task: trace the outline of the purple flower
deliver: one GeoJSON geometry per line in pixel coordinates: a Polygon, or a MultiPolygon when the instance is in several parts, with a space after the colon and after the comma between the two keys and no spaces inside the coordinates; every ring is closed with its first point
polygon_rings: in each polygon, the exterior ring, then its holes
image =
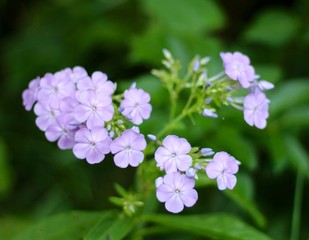
{"type": "Polygon", "coordinates": [[[206,108],[205,108],[202,113],[203,116],[206,117],[212,118],[216,118],[219,116],[214,112],[213,111],[213,110],[206,108]]]}
{"type": "Polygon", "coordinates": [[[144,155],[141,151],[145,149],[146,147],[146,141],[144,137],[144,135],[138,133],[131,129],[124,131],[121,136],[117,137],[111,144],[110,148],[112,153],[115,154],[114,159],[115,165],[122,168],[126,168],[129,165],[133,167],[135,167],[139,165],[143,160],[144,159],[144,155]]]}
{"type": "Polygon", "coordinates": [[[37,116],[36,120],[36,124],[40,130],[45,131],[48,127],[56,122],[56,117],[58,117],[61,113],[59,109],[58,108],[54,108],[47,104],[42,104],[41,102],[37,102],[35,106],[34,107],[34,111],[37,116]]]}
{"type": "Polygon", "coordinates": [[[258,82],[258,86],[260,90],[265,91],[270,90],[274,88],[274,84],[271,83],[265,80],[262,80],[258,82]]]}
{"type": "Polygon", "coordinates": [[[265,94],[259,91],[254,92],[256,93],[251,93],[246,96],[244,100],[244,118],[247,123],[251,126],[255,126],[260,129],[261,129],[265,128],[267,123],[266,120],[269,116],[268,109],[269,100],[267,99],[265,94]]]}
{"type": "Polygon", "coordinates": [[[73,83],[77,83],[80,80],[86,77],[88,77],[88,73],[87,72],[84,68],[79,66],[75,66],[73,69],[69,68],[67,68],[63,70],[62,71],[66,73],[70,78],[73,83]]]}
{"type": "Polygon", "coordinates": [[[24,106],[27,111],[30,111],[33,105],[37,100],[37,96],[40,88],[40,79],[38,76],[37,78],[33,79],[29,84],[27,89],[23,91],[22,95],[23,103],[24,106]]]}
{"type": "Polygon", "coordinates": [[[75,109],[74,113],[75,119],[81,123],[86,122],[87,127],[91,129],[96,126],[104,126],[104,123],[112,119],[114,113],[114,109],[112,105],[112,101],[111,96],[101,94],[97,94],[93,91],[89,90],[88,91],[82,92],[78,98],[78,101],[81,103],[75,109]]]}
{"type": "Polygon", "coordinates": [[[45,74],[45,76],[41,79],[40,84],[41,89],[40,90],[38,94],[38,100],[43,103],[45,104],[49,104],[53,107],[54,107],[58,108],[61,100],[65,97],[73,96],[75,92],[75,86],[74,84],[69,77],[64,71],[59,71],[61,72],[56,72],[54,75],[49,73],[45,74]]]}
{"type": "Polygon", "coordinates": [[[132,123],[137,124],[141,124],[143,121],[143,119],[148,119],[152,110],[152,106],[149,103],[150,99],[150,95],[141,89],[131,88],[130,89],[125,91],[124,94],[124,98],[122,102],[121,101],[120,109],[122,110],[122,114],[129,119],[132,123]]]}
{"type": "Polygon", "coordinates": [[[106,129],[102,127],[96,127],[91,130],[86,128],[82,128],[75,133],[75,139],[76,143],[73,148],[73,152],[76,157],[80,159],[86,159],[87,163],[93,164],[98,163],[104,160],[106,154],[110,153],[110,148],[111,140],[106,129]]]}
{"type": "Polygon", "coordinates": [[[187,176],[183,175],[178,172],[173,172],[175,173],[170,173],[164,176],[160,181],[156,181],[157,186],[156,195],[160,202],[165,202],[165,208],[170,212],[174,213],[178,213],[183,210],[184,206],[188,207],[192,207],[196,202],[198,198],[198,192],[194,189],[195,182],[193,178],[188,178],[187,176]]]}
{"type": "Polygon", "coordinates": [[[79,91],[79,92],[87,90],[92,90],[98,93],[105,95],[112,95],[115,89],[115,88],[114,84],[110,81],[108,81],[108,79],[107,75],[101,72],[97,71],[92,74],[91,79],[90,77],[86,77],[77,82],[77,87],[79,91]]]}
{"type": "Polygon", "coordinates": [[[157,167],[160,167],[161,170],[165,169],[166,172],[169,173],[180,171],[185,171],[191,166],[192,162],[192,158],[187,154],[191,151],[191,146],[188,141],[184,138],[180,138],[174,135],[169,135],[163,140],[162,145],[156,150],[155,155],[155,159],[157,163],[157,167]]]}
{"type": "Polygon", "coordinates": [[[77,127],[70,124],[73,120],[73,119],[70,115],[66,114],[63,114],[56,118],[56,122],[48,127],[45,133],[46,138],[50,141],[53,142],[57,140],[58,140],[58,147],[63,150],[65,149],[69,149],[73,148],[74,144],[76,143],[74,137],[75,139],[75,132],[77,131],[77,127]]]}
{"type": "Polygon", "coordinates": [[[238,80],[241,85],[243,88],[247,88],[250,86],[250,82],[254,80],[255,78],[255,73],[254,69],[250,64],[250,59],[245,55],[239,52],[231,53],[227,52],[229,53],[221,53],[220,55],[223,61],[223,63],[225,70],[226,75],[230,78],[234,80],[238,80]]]}
{"type": "Polygon", "coordinates": [[[223,190],[227,188],[229,189],[233,189],[235,187],[237,180],[234,174],[238,172],[238,165],[236,159],[225,152],[219,152],[214,155],[214,156],[213,160],[207,164],[206,169],[206,173],[210,179],[217,179],[217,182],[219,190],[223,190]]]}

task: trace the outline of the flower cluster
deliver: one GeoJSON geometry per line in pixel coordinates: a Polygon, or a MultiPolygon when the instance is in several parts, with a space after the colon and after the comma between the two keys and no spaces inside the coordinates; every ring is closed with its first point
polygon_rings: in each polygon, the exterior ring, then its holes
{"type": "Polygon", "coordinates": [[[213,159],[204,158],[214,154],[211,148],[204,148],[200,149],[191,147],[190,143],[184,138],[180,138],[175,135],[169,135],[162,140],[162,145],[158,147],[155,153],[155,159],[158,167],[166,172],[165,176],[156,179],[156,193],[157,197],[160,202],[165,202],[165,208],[172,213],[177,213],[183,210],[184,206],[191,207],[195,204],[198,198],[198,192],[194,189],[195,183],[195,179],[198,179],[197,172],[203,169],[211,180],[217,178],[218,188],[221,190],[234,188],[236,184],[236,177],[234,176],[238,171],[238,166],[239,162],[236,159],[225,152],[219,152],[214,155],[213,159]]]}
{"type": "MultiPolygon", "coordinates": [[[[36,124],[40,130],[44,131],[47,139],[52,142],[57,141],[59,149],[72,149],[74,155],[80,159],[84,159],[91,164],[101,163],[107,154],[114,154],[114,164],[122,169],[129,166],[136,167],[142,163],[147,156],[153,160],[153,154],[157,166],[166,175],[159,177],[155,175],[156,195],[158,200],[165,203],[165,207],[169,212],[178,213],[186,207],[191,207],[197,202],[198,194],[194,188],[200,174],[205,174],[211,179],[216,179],[219,190],[232,189],[236,186],[237,179],[235,175],[238,171],[240,162],[224,151],[215,153],[211,148],[192,147],[188,140],[175,135],[167,135],[161,142],[158,138],[170,131],[185,117],[191,117],[193,113],[199,113],[206,117],[217,118],[218,114],[216,108],[223,105],[229,105],[244,112],[244,119],[250,125],[262,129],[266,127],[267,123],[269,101],[264,92],[273,88],[273,84],[264,80],[260,80],[248,57],[239,52],[219,54],[223,61],[224,71],[212,77],[208,77],[206,64],[210,61],[209,57],[195,57],[189,66],[188,72],[183,79],[180,75],[180,65],[167,50],[163,50],[165,57],[163,63],[167,70],[153,70],[153,74],[159,77],[170,96],[170,121],[164,125],[157,135],[147,134],[152,145],[148,147],[144,136],[136,125],[140,125],[144,120],[149,119],[152,111],[151,98],[149,93],[137,88],[135,83],[121,94],[115,96],[116,84],[109,80],[106,74],[98,71],[89,76],[85,69],[81,67],[67,68],[58,72],[45,74],[42,78],[38,77],[31,81],[22,95],[24,108],[29,112],[34,105],[34,111],[36,115],[36,124]],[[183,96],[188,96],[186,102],[179,107],[176,102],[181,98],[180,93],[187,88],[191,89],[183,96]],[[239,88],[248,92],[245,96],[239,94],[239,88]]],[[[124,209],[132,214],[136,211],[127,206],[142,206],[141,202],[134,196],[127,194],[120,188],[119,192],[125,199],[112,198],[116,204],[124,204],[124,209]]],[[[148,164],[142,171],[153,165],[148,164]]],[[[141,176],[148,176],[144,172],[141,176]]]]}
{"type": "MultiPolygon", "coordinates": [[[[263,91],[273,89],[274,85],[264,80],[258,81],[259,76],[255,75],[255,71],[254,66],[250,65],[250,61],[249,57],[239,52],[230,53],[229,52],[225,53],[221,53],[220,55],[222,59],[225,70],[225,74],[231,79],[239,82],[240,87],[250,90],[248,94],[244,99],[237,99],[238,103],[243,103],[244,118],[247,123],[251,126],[255,126],[258,128],[262,129],[266,127],[266,121],[269,115],[268,112],[268,107],[269,101],[263,91]]],[[[233,98],[228,99],[232,102],[234,102],[233,98]]]]}
{"type": "Polygon", "coordinates": [[[146,142],[143,134],[140,134],[137,127],[129,129],[129,122],[136,124],[141,124],[143,120],[149,118],[152,108],[150,104],[150,95],[141,89],[137,89],[135,85],[125,91],[124,96],[113,96],[116,84],[109,80],[106,74],[98,71],[89,76],[84,68],[75,66],[72,70],[70,67],[52,74],[48,73],[41,78],[38,77],[30,82],[29,86],[22,94],[24,107],[27,111],[31,110],[34,104],[34,111],[37,116],[36,120],[36,124],[40,130],[44,131],[47,139],[52,142],[57,141],[59,149],[72,149],[75,156],[80,159],[85,159],[88,163],[93,164],[98,163],[104,160],[106,154],[111,153],[116,154],[114,157],[115,164],[120,167],[126,167],[129,165],[136,167],[143,161],[144,156],[142,152],[146,147],[146,142]],[[120,105],[121,111],[118,110],[113,99],[118,99],[120,105]]]}

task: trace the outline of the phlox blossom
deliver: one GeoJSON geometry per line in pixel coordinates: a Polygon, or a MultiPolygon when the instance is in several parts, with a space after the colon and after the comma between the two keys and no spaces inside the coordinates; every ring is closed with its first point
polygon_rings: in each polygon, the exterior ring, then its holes
{"type": "Polygon", "coordinates": [[[265,128],[267,123],[266,120],[269,117],[268,108],[269,101],[264,93],[259,91],[254,92],[256,93],[251,93],[246,96],[244,100],[244,118],[247,123],[251,126],[255,126],[260,129],[261,129],[265,128]]]}
{"type": "Polygon", "coordinates": [[[150,102],[150,95],[146,92],[144,90],[135,88],[136,87],[131,87],[131,88],[125,91],[124,94],[124,98],[120,105],[120,110],[122,113],[122,115],[129,119],[131,122],[138,125],[142,123],[144,119],[148,119],[150,116],[152,109],[152,107],[149,102],[150,102]]]}
{"type": "Polygon", "coordinates": [[[37,102],[34,107],[34,111],[37,116],[36,120],[36,124],[40,130],[45,131],[48,127],[56,122],[56,117],[58,117],[61,113],[59,109],[51,107],[49,104],[44,104],[40,102],[37,102]]]}
{"type": "Polygon", "coordinates": [[[44,75],[40,82],[40,90],[38,94],[38,100],[43,103],[51,105],[53,107],[59,107],[59,105],[62,99],[66,97],[72,96],[75,92],[75,86],[66,72],[63,71],[59,71],[54,74],[48,73],[44,75]]]}
{"type": "Polygon", "coordinates": [[[191,151],[191,146],[189,142],[184,138],[180,138],[175,135],[169,135],[163,140],[162,145],[156,150],[155,155],[155,159],[157,163],[157,167],[160,167],[161,171],[163,169],[168,173],[180,171],[186,171],[191,166],[192,162],[192,157],[187,154],[191,151]]]}
{"type": "Polygon", "coordinates": [[[143,160],[144,159],[144,155],[142,152],[146,147],[147,144],[144,135],[140,134],[132,129],[127,129],[129,130],[124,131],[121,136],[117,137],[111,144],[110,148],[112,153],[115,154],[114,159],[115,165],[122,168],[126,168],[129,165],[133,167],[137,167],[143,160]]]}
{"type": "Polygon", "coordinates": [[[104,126],[105,122],[113,119],[114,109],[112,105],[112,100],[111,96],[96,93],[92,90],[88,90],[83,92],[79,95],[78,100],[80,104],[75,108],[74,113],[75,119],[80,122],[86,122],[87,127],[91,129],[96,126],[104,126]]]}
{"type": "Polygon", "coordinates": [[[185,175],[178,172],[174,172],[166,175],[163,178],[159,178],[156,182],[157,187],[156,192],[157,199],[161,202],[165,202],[165,206],[166,210],[173,213],[177,213],[181,212],[184,208],[184,206],[188,207],[192,207],[196,202],[198,198],[198,193],[194,188],[195,182],[193,178],[190,178],[185,175]]]}
{"type": "Polygon", "coordinates": [[[108,82],[108,78],[106,74],[99,71],[95,71],[91,76],[91,78],[89,77],[85,77],[77,82],[77,90],[78,88],[77,94],[80,94],[80,92],[88,90],[92,90],[97,93],[99,93],[105,95],[109,95],[109,96],[113,94],[115,89],[113,82],[109,81],[108,82]]]}
{"type": "Polygon", "coordinates": [[[29,84],[27,89],[24,90],[22,94],[23,104],[26,110],[29,111],[30,111],[33,105],[37,100],[38,93],[40,88],[40,78],[38,77],[34,79],[29,83],[29,84]]]}
{"type": "Polygon", "coordinates": [[[86,159],[87,163],[93,164],[98,163],[104,160],[106,153],[107,155],[110,151],[111,138],[108,136],[108,132],[105,128],[101,127],[95,127],[90,130],[85,127],[77,131],[75,135],[75,139],[76,143],[73,148],[73,152],[76,157],[80,159],[86,159]]]}
{"type": "Polygon", "coordinates": [[[74,119],[68,114],[62,114],[56,118],[56,122],[49,126],[46,131],[45,134],[46,138],[50,141],[53,142],[57,140],[58,140],[58,147],[63,150],[66,149],[70,149],[74,146],[75,142],[75,132],[76,132],[78,128],[77,127],[72,125],[71,123],[74,119]]]}
{"type": "Polygon", "coordinates": [[[233,189],[235,187],[237,180],[234,174],[238,172],[238,163],[236,159],[227,153],[225,152],[217,152],[214,156],[212,161],[207,164],[206,168],[206,172],[207,176],[211,179],[217,179],[217,182],[219,190],[223,190],[227,188],[229,189],[233,189]]]}
{"type": "Polygon", "coordinates": [[[250,65],[250,59],[245,55],[239,52],[231,53],[227,52],[229,53],[221,53],[220,55],[223,61],[223,63],[225,70],[226,75],[233,80],[238,80],[241,85],[243,88],[247,88],[250,86],[250,82],[252,82],[255,78],[255,72],[254,68],[250,65]]]}

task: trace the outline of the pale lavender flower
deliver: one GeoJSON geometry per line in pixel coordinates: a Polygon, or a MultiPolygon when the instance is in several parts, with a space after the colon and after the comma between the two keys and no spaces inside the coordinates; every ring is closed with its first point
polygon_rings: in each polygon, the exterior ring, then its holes
{"type": "Polygon", "coordinates": [[[59,109],[58,108],[54,108],[47,104],[42,104],[41,102],[37,102],[34,107],[34,111],[37,116],[36,120],[36,124],[40,130],[45,131],[48,127],[56,122],[56,117],[58,117],[61,113],[59,109]]]}
{"type": "Polygon", "coordinates": [[[111,97],[103,94],[97,94],[93,91],[89,90],[83,92],[79,95],[78,100],[80,104],[75,108],[74,113],[75,119],[80,122],[86,122],[87,127],[91,129],[96,126],[104,126],[105,122],[106,122],[112,119],[114,113],[114,109],[112,105],[112,101],[111,97]]]}
{"type": "Polygon", "coordinates": [[[157,167],[160,167],[161,171],[163,169],[168,173],[180,171],[186,171],[192,164],[192,157],[187,154],[191,151],[191,146],[189,142],[184,138],[180,138],[175,135],[169,135],[163,140],[162,145],[156,150],[155,155],[155,159],[157,163],[157,167]]]}
{"type": "Polygon", "coordinates": [[[166,210],[173,213],[177,213],[181,212],[184,208],[184,206],[188,207],[192,207],[196,202],[198,198],[198,193],[194,188],[195,182],[193,178],[189,178],[185,175],[183,175],[178,172],[173,172],[175,173],[170,173],[164,176],[162,181],[158,181],[157,185],[158,185],[156,192],[157,199],[161,202],[165,202],[165,206],[166,210]]]}
{"type": "Polygon", "coordinates": [[[148,140],[155,141],[157,140],[156,136],[152,134],[149,134],[146,136],[150,139],[148,140]]]}
{"type": "Polygon", "coordinates": [[[235,187],[237,180],[235,176],[234,176],[238,171],[238,165],[236,159],[227,153],[225,152],[219,152],[214,155],[214,156],[213,160],[207,164],[206,169],[206,173],[210,179],[217,179],[217,182],[219,190],[223,190],[227,188],[229,189],[233,189],[235,187]]]}
{"type": "Polygon", "coordinates": [[[40,88],[41,88],[38,94],[38,100],[43,103],[45,104],[49,104],[53,107],[59,107],[59,105],[62,99],[66,97],[73,96],[74,93],[75,95],[75,86],[74,84],[69,77],[64,71],[59,71],[61,72],[56,72],[54,75],[49,73],[45,74],[45,76],[41,79],[40,84],[40,88]]]}
{"type": "Polygon", "coordinates": [[[231,53],[227,52],[229,53],[220,53],[220,55],[223,61],[223,63],[225,70],[226,75],[230,78],[234,80],[238,80],[241,85],[243,88],[247,88],[250,86],[250,82],[252,82],[255,78],[255,73],[254,69],[250,64],[250,59],[245,55],[239,52],[231,53]]]}
{"type": "Polygon", "coordinates": [[[78,81],[77,84],[78,93],[76,94],[80,94],[80,92],[88,90],[92,90],[96,92],[97,93],[110,96],[112,95],[115,89],[114,84],[110,81],[108,81],[108,78],[106,74],[99,71],[97,71],[92,74],[91,78],[89,77],[85,77],[78,81]]]}
{"type": "Polygon", "coordinates": [[[212,118],[216,118],[219,116],[217,114],[210,109],[206,108],[205,108],[202,113],[203,116],[206,117],[212,118]]]}
{"type": "Polygon", "coordinates": [[[40,88],[40,78],[38,77],[34,79],[29,83],[29,84],[27,89],[24,90],[22,94],[23,104],[26,110],[29,111],[30,111],[33,105],[37,100],[37,96],[40,88]]]}
{"type": "Polygon", "coordinates": [[[267,123],[266,120],[269,116],[268,109],[269,100],[267,99],[265,94],[262,92],[256,91],[258,92],[248,94],[245,98],[244,101],[244,118],[247,123],[251,126],[255,126],[260,129],[261,129],[265,128],[267,123]]]}
{"type": "Polygon", "coordinates": [[[265,91],[270,90],[274,88],[274,84],[271,83],[265,80],[262,80],[258,82],[258,86],[260,90],[265,91]]]}
{"type": "Polygon", "coordinates": [[[202,148],[201,151],[202,155],[205,156],[210,156],[214,154],[214,151],[210,148],[202,148]]]}
{"type": "Polygon", "coordinates": [[[190,169],[187,169],[186,173],[185,173],[187,177],[192,178],[194,178],[196,175],[196,169],[192,168],[188,168],[190,169]]]}
{"type": "Polygon", "coordinates": [[[86,159],[87,163],[93,164],[98,163],[104,160],[106,154],[110,153],[110,145],[112,140],[108,135],[108,133],[106,129],[102,127],[95,127],[90,130],[86,128],[82,128],[75,133],[75,139],[76,143],[73,148],[73,152],[76,157],[80,159],[86,159]]]}
{"type": "Polygon", "coordinates": [[[75,132],[76,132],[78,128],[76,126],[72,126],[70,123],[74,120],[71,115],[63,114],[56,118],[56,122],[48,127],[45,133],[46,138],[50,141],[53,142],[57,140],[58,140],[58,147],[63,150],[65,149],[69,149],[73,148],[74,144],[76,143],[74,137],[75,139],[75,132]]]}
{"type": "Polygon", "coordinates": [[[144,158],[144,154],[142,152],[146,147],[146,141],[144,137],[144,135],[138,133],[131,129],[127,129],[129,130],[124,131],[121,136],[117,137],[111,144],[110,148],[112,153],[115,154],[114,159],[115,165],[122,168],[126,168],[129,165],[133,167],[137,166],[142,162],[144,158]]]}
{"type": "Polygon", "coordinates": [[[125,91],[124,94],[124,98],[122,102],[121,101],[120,109],[123,115],[128,118],[131,122],[138,125],[142,123],[144,119],[148,119],[152,110],[152,107],[149,102],[150,100],[150,95],[141,89],[131,88],[130,89],[125,91]]]}
{"type": "Polygon", "coordinates": [[[63,71],[67,74],[68,74],[68,75],[73,83],[77,83],[80,80],[86,77],[88,77],[88,73],[87,72],[84,68],[79,66],[75,66],[73,69],[69,68],[64,69],[63,71]]]}
{"type": "Polygon", "coordinates": [[[74,117],[74,110],[79,104],[79,103],[75,98],[71,97],[65,97],[60,103],[59,108],[62,114],[62,115],[66,115],[72,120],[70,124],[75,126],[80,124],[80,122],[76,121],[74,117]]]}

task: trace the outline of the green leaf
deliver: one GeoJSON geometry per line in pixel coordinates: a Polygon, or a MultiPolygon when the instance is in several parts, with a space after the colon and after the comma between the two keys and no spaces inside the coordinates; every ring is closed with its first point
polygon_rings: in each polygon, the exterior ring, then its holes
{"type": "Polygon", "coordinates": [[[270,95],[269,99],[271,100],[270,107],[270,115],[274,117],[277,114],[281,112],[291,108],[296,105],[297,105],[302,102],[305,102],[309,100],[309,79],[294,79],[284,83],[284,85],[278,86],[274,91],[269,94],[270,95]]]}
{"type": "Polygon", "coordinates": [[[291,109],[284,113],[285,114],[281,117],[280,122],[283,127],[293,128],[296,126],[301,126],[299,127],[308,126],[309,124],[309,107],[307,106],[302,106],[295,108],[291,109]]]}
{"type": "Polygon", "coordinates": [[[261,77],[261,78],[273,83],[275,83],[279,82],[280,79],[282,79],[283,72],[280,66],[279,65],[271,64],[264,65],[260,64],[254,64],[254,67],[256,71],[261,77]]]}
{"type": "Polygon", "coordinates": [[[12,239],[22,232],[24,232],[30,226],[32,222],[29,220],[13,216],[9,215],[5,215],[0,217],[0,233],[1,239],[12,239]]]}
{"type": "Polygon", "coordinates": [[[225,214],[217,214],[182,216],[160,215],[152,214],[154,215],[146,215],[143,219],[148,222],[156,223],[177,231],[183,232],[187,232],[198,235],[204,237],[208,237],[216,239],[233,240],[270,240],[271,238],[259,231],[248,225],[234,216],[225,214]]]}
{"type": "Polygon", "coordinates": [[[17,236],[14,240],[30,240],[34,239],[55,240],[53,239],[62,240],[71,240],[82,239],[85,234],[96,222],[102,218],[111,218],[117,214],[113,211],[103,212],[91,212],[73,211],[49,217],[42,220],[35,224],[29,229],[25,232],[17,236]]]}
{"type": "Polygon", "coordinates": [[[8,163],[7,152],[5,144],[5,143],[0,137],[0,197],[6,194],[10,190],[12,183],[12,175],[11,170],[8,163]]]}
{"type": "Polygon", "coordinates": [[[264,44],[271,46],[279,47],[285,44],[289,41],[294,37],[298,30],[299,25],[298,18],[289,12],[288,11],[284,11],[280,9],[268,9],[263,12],[261,12],[249,27],[247,31],[245,31],[244,35],[244,39],[248,41],[256,42],[264,44]]]}
{"type": "Polygon", "coordinates": [[[266,223],[266,220],[262,213],[258,210],[257,206],[254,201],[252,191],[254,187],[252,181],[248,176],[237,174],[237,184],[235,188],[231,191],[227,190],[222,192],[225,194],[229,197],[234,200],[235,203],[248,212],[253,219],[259,227],[265,227],[266,223]]]}
{"type": "Polygon", "coordinates": [[[134,226],[134,219],[128,217],[120,216],[115,219],[105,218],[104,218],[100,221],[92,228],[89,231],[84,238],[84,240],[120,240],[124,238],[132,229],[134,226]]]}
{"type": "Polygon", "coordinates": [[[271,155],[272,164],[272,168],[275,173],[281,173],[288,165],[288,158],[286,144],[285,144],[283,136],[278,133],[271,133],[273,134],[269,134],[268,138],[265,138],[268,140],[268,144],[266,144],[268,147],[269,151],[271,155]]]}
{"type": "Polygon", "coordinates": [[[205,1],[201,0],[193,0],[189,1],[185,0],[143,0],[140,1],[146,12],[152,17],[154,21],[158,22],[162,26],[167,27],[170,31],[174,31],[187,34],[199,32],[202,33],[206,31],[210,31],[218,29],[222,27],[224,23],[224,16],[222,12],[214,0],[209,0],[205,1]]]}
{"type": "Polygon", "coordinates": [[[252,143],[250,143],[249,139],[247,139],[233,126],[229,127],[221,127],[218,131],[213,141],[216,141],[217,145],[218,146],[222,148],[220,149],[225,149],[245,166],[252,170],[256,168],[257,164],[257,159],[256,152],[254,148],[252,143]]]}
{"type": "Polygon", "coordinates": [[[295,169],[300,171],[307,177],[309,177],[309,158],[308,154],[299,141],[296,137],[288,135],[285,138],[286,147],[290,162],[295,168],[295,169]]]}

